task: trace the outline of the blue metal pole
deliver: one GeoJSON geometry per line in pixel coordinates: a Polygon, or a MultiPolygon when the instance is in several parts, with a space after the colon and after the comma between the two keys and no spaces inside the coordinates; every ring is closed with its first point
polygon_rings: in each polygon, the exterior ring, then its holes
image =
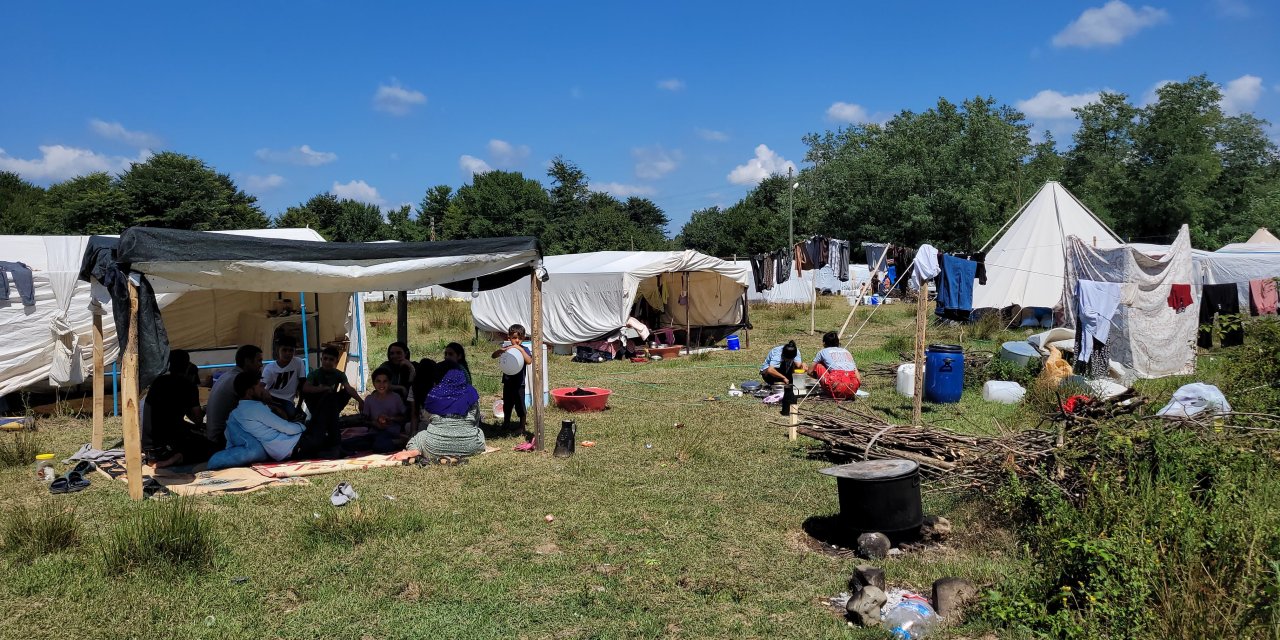
{"type": "Polygon", "coordinates": [[[119,393],[118,374],[117,361],[112,361],[112,379],[113,401],[113,417],[119,417],[119,393]]]}
{"type": "Polygon", "coordinates": [[[352,294],[355,307],[354,315],[356,319],[356,329],[357,347],[360,351],[359,356],[359,364],[358,369],[360,377],[359,388],[362,393],[365,389],[365,360],[363,330],[364,319],[363,314],[363,300],[360,292],[356,292],[352,294]]]}
{"type": "Polygon", "coordinates": [[[301,303],[300,308],[302,316],[302,341],[304,369],[304,375],[309,374],[309,358],[308,349],[309,345],[308,338],[308,321],[306,309],[306,292],[299,292],[301,303]]]}

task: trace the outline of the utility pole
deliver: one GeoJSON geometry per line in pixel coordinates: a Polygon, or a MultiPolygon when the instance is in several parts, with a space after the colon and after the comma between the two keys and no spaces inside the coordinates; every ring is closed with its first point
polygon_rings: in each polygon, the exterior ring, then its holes
{"type": "Polygon", "coordinates": [[[793,169],[788,166],[788,181],[789,207],[789,247],[794,247],[794,215],[793,204],[795,183],[793,181],[793,169]]]}

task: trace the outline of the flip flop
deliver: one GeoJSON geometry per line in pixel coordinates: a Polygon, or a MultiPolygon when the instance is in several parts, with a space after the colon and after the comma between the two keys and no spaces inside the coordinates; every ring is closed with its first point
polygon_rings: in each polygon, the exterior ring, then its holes
{"type": "Polygon", "coordinates": [[[512,450],[524,452],[532,451],[535,449],[535,445],[531,442],[526,442],[515,445],[512,450]]]}
{"type": "Polygon", "coordinates": [[[49,486],[49,490],[51,494],[64,494],[70,492],[70,482],[68,478],[64,476],[55,479],[49,486]]]}
{"type": "Polygon", "coordinates": [[[69,483],[68,492],[77,492],[89,487],[91,483],[89,479],[84,477],[83,473],[73,470],[65,475],[69,483]]]}

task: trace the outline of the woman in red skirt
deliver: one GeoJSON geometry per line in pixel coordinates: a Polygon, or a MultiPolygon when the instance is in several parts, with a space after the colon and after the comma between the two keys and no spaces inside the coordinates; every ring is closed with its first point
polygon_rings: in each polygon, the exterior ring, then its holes
{"type": "Polygon", "coordinates": [[[824,348],[815,356],[814,365],[808,375],[819,380],[823,389],[835,399],[853,399],[860,385],[860,380],[855,362],[850,352],[840,346],[839,335],[833,331],[826,333],[823,337],[824,348]]]}

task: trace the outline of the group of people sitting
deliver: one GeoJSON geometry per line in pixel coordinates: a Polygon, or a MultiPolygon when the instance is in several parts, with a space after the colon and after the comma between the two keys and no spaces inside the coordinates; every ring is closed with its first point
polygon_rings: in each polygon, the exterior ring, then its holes
{"type": "MultiPolygon", "coordinates": [[[[808,369],[807,375],[816,379],[821,387],[828,395],[838,399],[853,399],[860,385],[860,380],[855,362],[850,351],[840,346],[839,333],[832,331],[823,335],[823,348],[815,357],[812,367],[808,369]]],[[[793,375],[797,373],[804,375],[806,371],[796,343],[792,340],[769,351],[760,369],[763,381],[767,384],[791,384],[793,375]]]]}
{"type": "MultiPolygon", "coordinates": [[[[210,471],[272,461],[340,458],[356,452],[393,453],[402,458],[422,456],[432,460],[463,458],[484,451],[485,441],[481,425],[479,398],[462,345],[450,342],[439,362],[425,358],[416,364],[410,359],[408,346],[397,341],[388,347],[387,360],[372,373],[373,391],[363,398],[338,365],[341,353],[332,347],[321,350],[319,367],[307,373],[303,362],[295,357],[296,343],[288,337],[278,339],[273,360],[263,365],[263,351],[255,345],[242,345],[235,354],[235,367],[221,375],[212,386],[206,407],[200,406],[198,371],[184,350],[171,350],[169,372],[151,383],[144,403],[144,445],[149,459],[157,468],[206,462],[210,471]],[[359,407],[358,417],[341,416],[352,401],[359,407]]],[[[510,429],[516,416],[520,432],[525,433],[524,376],[504,374],[504,429],[510,429]]],[[[532,362],[530,351],[522,346],[524,328],[515,324],[494,359],[511,349],[519,349],[527,365],[532,362]]]]}

